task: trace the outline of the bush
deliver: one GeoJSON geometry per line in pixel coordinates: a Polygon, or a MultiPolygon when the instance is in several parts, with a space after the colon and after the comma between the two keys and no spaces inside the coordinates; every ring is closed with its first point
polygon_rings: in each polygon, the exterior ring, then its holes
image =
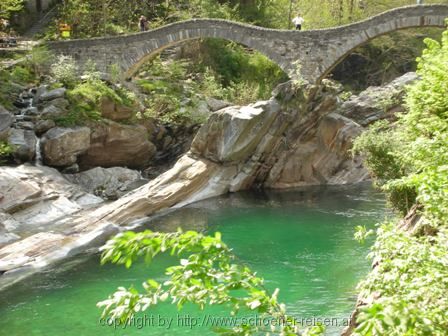
{"type": "Polygon", "coordinates": [[[50,66],[54,61],[55,56],[44,46],[37,46],[32,49],[29,54],[26,62],[33,71],[36,76],[41,76],[47,71],[50,66]]]}
{"type": "Polygon", "coordinates": [[[375,270],[360,284],[361,296],[366,297],[371,296],[373,292],[377,298],[374,303],[362,309],[357,320],[359,324],[353,336],[369,335],[376,336],[386,335],[391,336],[416,335],[445,336],[448,325],[448,320],[446,314],[448,310],[447,292],[448,284],[448,255],[445,250],[448,245],[448,233],[446,228],[434,237],[413,237],[399,229],[392,223],[381,225],[377,239],[370,255],[371,259],[380,261],[375,270]]]}
{"type": "Polygon", "coordinates": [[[415,202],[416,198],[416,191],[412,186],[406,185],[392,185],[390,181],[400,179],[410,172],[410,167],[405,164],[401,159],[399,154],[404,143],[401,138],[397,136],[396,127],[384,121],[381,121],[376,123],[363,133],[355,140],[352,151],[355,154],[363,153],[364,162],[374,179],[376,186],[384,190],[391,205],[403,215],[407,213],[415,202]]]}
{"type": "Polygon", "coordinates": [[[70,103],[70,110],[67,116],[61,117],[55,120],[59,125],[64,126],[80,125],[90,121],[97,121],[101,119],[100,105],[103,98],[108,98],[117,104],[132,107],[135,103],[135,96],[130,92],[122,88],[118,87],[113,88],[109,86],[104,82],[93,77],[84,82],[76,85],[74,88],[67,91],[67,97],[70,103]]]}
{"type": "Polygon", "coordinates": [[[448,30],[443,33],[441,44],[431,39],[425,40],[427,48],[419,59],[417,71],[421,78],[408,88],[406,101],[408,112],[400,116],[396,124],[392,127],[382,124],[368,131],[355,141],[355,150],[365,154],[367,166],[390,198],[395,196],[394,205],[400,209],[402,203],[409,200],[408,209],[413,202],[422,209],[417,227],[412,228],[412,232],[405,232],[392,224],[383,224],[378,231],[378,237],[370,256],[376,263],[376,267],[360,285],[362,298],[376,296],[375,300],[361,309],[357,320],[358,324],[355,335],[389,336],[416,335],[426,335],[443,336],[448,329],[448,303],[446,299],[448,286],[448,149],[448,30]],[[408,199],[404,191],[411,191],[415,197],[408,199]]]}
{"type": "Polygon", "coordinates": [[[79,69],[73,57],[69,56],[61,55],[57,60],[51,67],[51,73],[54,79],[62,84],[68,88],[72,88],[76,85],[77,81],[78,73],[79,69]]]}

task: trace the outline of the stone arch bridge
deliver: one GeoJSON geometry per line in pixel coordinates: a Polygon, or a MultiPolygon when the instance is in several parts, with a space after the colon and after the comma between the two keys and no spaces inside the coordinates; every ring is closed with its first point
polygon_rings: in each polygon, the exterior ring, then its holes
{"type": "Polygon", "coordinates": [[[356,23],[335,28],[304,31],[280,30],[270,29],[218,19],[195,19],[171,24],[150,31],[121,36],[50,42],[49,47],[58,54],[72,55],[82,65],[90,59],[95,61],[100,71],[105,71],[113,64],[118,64],[126,78],[131,78],[141,64],[166,48],[186,40],[202,38],[220,38],[237,42],[262,53],[276,63],[293,78],[299,71],[303,78],[311,82],[318,82],[323,78],[347,55],[355,48],[379,36],[397,30],[415,27],[445,27],[445,20],[448,16],[448,5],[417,5],[394,9],[356,23]]]}

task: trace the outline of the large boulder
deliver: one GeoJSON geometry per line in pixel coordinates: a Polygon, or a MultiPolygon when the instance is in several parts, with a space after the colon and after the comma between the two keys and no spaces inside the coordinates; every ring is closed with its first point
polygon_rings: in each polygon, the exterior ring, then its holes
{"type": "Polygon", "coordinates": [[[8,142],[14,150],[12,154],[15,160],[19,163],[23,163],[33,161],[36,153],[36,149],[37,139],[35,135],[34,131],[30,130],[18,129],[11,129],[10,136],[9,134],[8,142]]]}
{"type": "Polygon", "coordinates": [[[236,162],[244,160],[251,155],[253,151],[274,121],[281,107],[275,99],[269,101],[263,101],[243,107],[229,107],[212,114],[207,123],[202,126],[191,144],[191,152],[216,162],[236,162]]]}
{"type": "Polygon", "coordinates": [[[121,167],[103,168],[98,167],[79,173],[65,175],[68,180],[79,185],[87,192],[102,197],[102,198],[112,200],[117,199],[126,193],[138,187],[147,182],[147,180],[143,179],[140,173],[137,171],[121,167]]]}
{"type": "Polygon", "coordinates": [[[130,168],[141,168],[147,166],[151,161],[156,151],[155,147],[148,139],[148,134],[145,127],[137,125],[123,125],[106,119],[103,123],[96,125],[91,134],[91,144],[87,151],[79,157],[79,163],[82,168],[89,168],[98,166],[105,167],[109,167],[124,166],[130,168]]]}
{"type": "Polygon", "coordinates": [[[56,123],[52,120],[50,119],[46,119],[48,120],[40,120],[35,124],[35,128],[34,129],[37,135],[39,136],[43,134],[49,130],[55,127],[56,127],[56,123]]]}
{"type": "Polygon", "coordinates": [[[65,128],[57,127],[49,130],[43,137],[41,141],[41,148],[43,160],[46,165],[60,167],[69,166],[76,163],[78,156],[83,153],[86,152],[90,145],[90,129],[86,127],[65,128]]]}
{"type": "Polygon", "coordinates": [[[6,141],[10,133],[10,127],[14,121],[14,119],[13,115],[9,112],[2,106],[0,104],[0,141],[6,141]]]}

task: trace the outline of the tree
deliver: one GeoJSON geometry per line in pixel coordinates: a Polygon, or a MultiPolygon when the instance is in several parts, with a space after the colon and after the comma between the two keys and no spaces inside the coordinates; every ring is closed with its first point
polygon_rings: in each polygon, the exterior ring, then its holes
{"type": "Polygon", "coordinates": [[[9,19],[11,14],[15,12],[17,12],[23,9],[24,4],[24,0],[1,0],[0,3],[0,18],[3,19],[9,19]]]}

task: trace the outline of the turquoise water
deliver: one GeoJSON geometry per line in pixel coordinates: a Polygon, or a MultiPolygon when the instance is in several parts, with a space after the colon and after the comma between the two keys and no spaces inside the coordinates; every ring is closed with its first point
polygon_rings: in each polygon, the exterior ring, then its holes
{"type": "MultiPolygon", "coordinates": [[[[354,226],[365,225],[371,228],[385,216],[385,206],[383,196],[375,192],[367,185],[345,187],[307,188],[302,190],[264,193],[241,193],[201,202],[148,220],[146,227],[163,231],[175,230],[179,225],[184,228],[210,232],[220,231],[225,242],[232,247],[237,257],[264,278],[268,289],[280,288],[279,300],[287,304],[287,311],[300,319],[323,317],[333,319],[343,325],[353,309],[356,296],[355,285],[369,270],[370,264],[366,257],[371,240],[362,246],[353,240],[354,226]]],[[[221,307],[214,307],[203,312],[189,305],[180,311],[166,303],[145,313],[133,325],[123,329],[103,325],[96,302],[103,300],[119,286],[139,285],[150,276],[158,281],[165,279],[163,269],[174,262],[168,257],[161,257],[148,267],[140,263],[128,270],[121,266],[109,265],[99,266],[99,255],[85,255],[39,275],[0,294],[0,335],[20,336],[25,335],[66,336],[117,335],[212,335],[210,324],[218,318],[225,317],[227,310],[221,307]],[[193,326],[200,323],[208,326],[193,326]]],[[[337,335],[343,327],[335,325],[328,327],[327,335],[337,335]]]]}

